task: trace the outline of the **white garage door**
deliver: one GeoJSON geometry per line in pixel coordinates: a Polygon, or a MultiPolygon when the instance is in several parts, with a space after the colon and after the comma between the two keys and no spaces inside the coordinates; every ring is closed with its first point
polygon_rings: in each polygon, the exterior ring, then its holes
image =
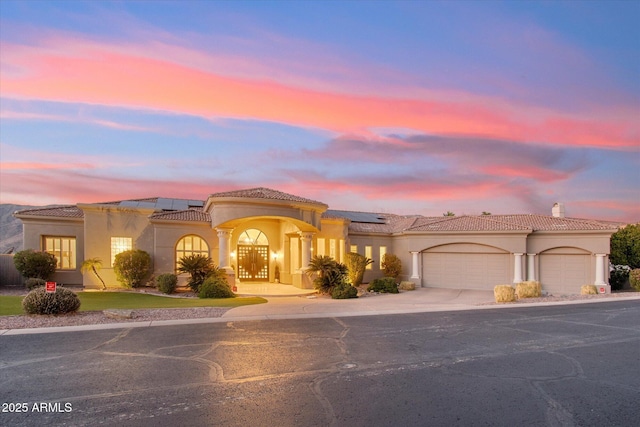
{"type": "Polygon", "coordinates": [[[543,291],[558,295],[563,294],[576,294],[580,292],[580,287],[590,283],[590,256],[579,254],[542,254],[539,261],[540,279],[543,291]]]}
{"type": "Polygon", "coordinates": [[[425,286],[432,287],[462,289],[473,289],[492,290],[497,284],[509,284],[513,281],[510,275],[510,255],[505,253],[448,253],[428,252],[423,254],[423,275],[425,286]]]}

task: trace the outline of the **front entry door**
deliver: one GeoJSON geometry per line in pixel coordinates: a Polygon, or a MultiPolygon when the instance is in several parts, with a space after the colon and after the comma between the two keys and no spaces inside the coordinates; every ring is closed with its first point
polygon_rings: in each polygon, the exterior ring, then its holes
{"type": "Polygon", "coordinates": [[[268,281],[269,277],[269,264],[268,259],[269,249],[269,245],[238,245],[237,249],[238,257],[238,279],[246,281],[268,281]]]}

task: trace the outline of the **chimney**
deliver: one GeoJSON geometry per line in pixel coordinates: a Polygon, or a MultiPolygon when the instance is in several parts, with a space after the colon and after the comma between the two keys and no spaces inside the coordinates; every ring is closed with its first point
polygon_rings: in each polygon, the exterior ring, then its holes
{"type": "Polygon", "coordinates": [[[552,209],[552,213],[553,217],[564,218],[565,216],[565,208],[563,203],[555,203],[552,209]]]}

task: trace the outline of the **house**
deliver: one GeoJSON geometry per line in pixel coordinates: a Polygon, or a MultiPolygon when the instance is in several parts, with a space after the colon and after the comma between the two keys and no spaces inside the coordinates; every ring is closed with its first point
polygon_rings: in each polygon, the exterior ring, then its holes
{"type": "Polygon", "coordinates": [[[227,270],[230,281],[276,281],[306,289],[313,286],[304,271],[313,255],[327,255],[343,262],[346,252],[357,252],[374,260],[365,273],[365,282],[381,276],[381,259],[386,252],[401,258],[404,272],[401,279],[415,282],[418,287],[436,287],[492,290],[495,285],[531,280],[541,281],[543,291],[555,294],[579,293],[581,285],[594,284],[607,293],[609,241],[619,224],[604,221],[565,218],[563,204],[554,205],[551,216],[531,214],[430,217],[332,210],[324,203],[266,188],[213,193],[204,200],[173,199],[160,197],[22,210],[14,214],[24,224],[24,247],[51,252],[59,259],[54,281],[66,284],[81,284],[88,288],[100,288],[94,275],[82,275],[80,270],[83,260],[96,257],[103,261],[102,275],[107,283],[117,283],[112,267],[116,254],[133,248],[144,250],[152,256],[154,274],[174,272],[181,257],[193,254],[207,255],[227,270]]]}

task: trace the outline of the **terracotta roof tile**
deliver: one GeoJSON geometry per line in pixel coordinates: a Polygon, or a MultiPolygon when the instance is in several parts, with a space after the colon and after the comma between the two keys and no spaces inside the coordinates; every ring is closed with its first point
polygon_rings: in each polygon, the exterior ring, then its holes
{"type": "Polygon", "coordinates": [[[535,214],[515,214],[513,215],[491,215],[492,218],[502,221],[531,227],[535,231],[585,230],[610,230],[618,227],[612,223],[607,221],[588,220],[569,218],[564,218],[535,214]]]}
{"type": "Polygon", "coordinates": [[[84,218],[84,212],[75,205],[64,205],[66,206],[61,206],[38,208],[27,209],[18,211],[13,214],[15,215],[23,216],[44,217],[74,218],[84,218]]]}
{"type": "Polygon", "coordinates": [[[211,218],[209,214],[204,212],[199,209],[188,209],[188,210],[157,213],[150,216],[150,219],[166,220],[173,221],[202,222],[211,222],[211,218]]]}
{"type": "Polygon", "coordinates": [[[324,203],[313,200],[300,197],[268,188],[259,187],[259,188],[246,189],[226,192],[215,193],[208,196],[211,198],[246,198],[261,199],[278,200],[326,205],[324,203]]]}
{"type": "Polygon", "coordinates": [[[408,231],[449,231],[453,232],[460,231],[531,231],[531,228],[525,225],[498,220],[494,218],[490,218],[486,216],[461,216],[457,217],[453,217],[431,218],[426,218],[426,222],[419,219],[415,225],[408,229],[408,231]]]}

